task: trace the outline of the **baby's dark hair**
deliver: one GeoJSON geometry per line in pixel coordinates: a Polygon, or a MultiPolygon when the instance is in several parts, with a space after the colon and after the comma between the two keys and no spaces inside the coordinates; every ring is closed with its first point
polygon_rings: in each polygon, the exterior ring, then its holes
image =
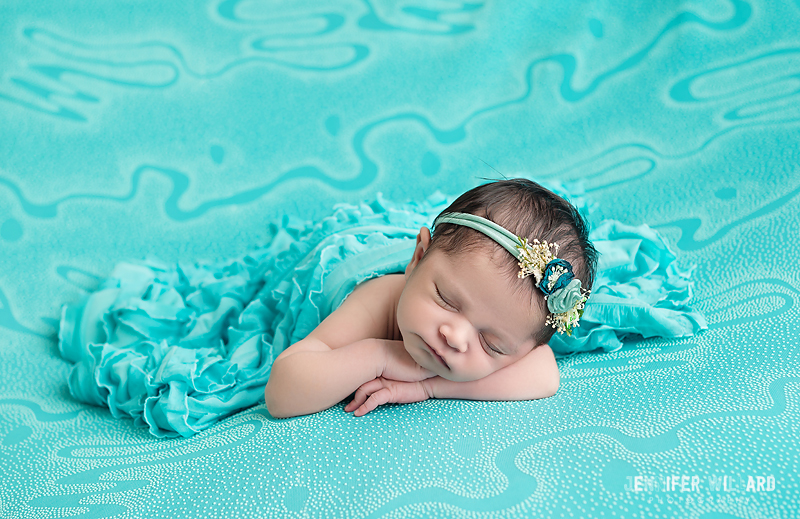
{"type": "MultiPolygon", "coordinates": [[[[518,236],[525,237],[531,243],[533,239],[559,244],[557,257],[567,260],[572,266],[575,277],[580,280],[584,289],[591,289],[595,276],[598,254],[588,238],[588,225],[577,209],[566,200],[536,183],[522,177],[483,184],[462,194],[439,215],[456,212],[469,213],[489,219],[518,236]]],[[[484,234],[469,227],[448,223],[435,224],[431,241],[425,256],[436,249],[450,256],[478,250],[485,250],[493,254],[499,249],[505,250],[508,277],[516,278],[519,271],[518,261],[499,244],[484,234]]],[[[547,311],[543,293],[535,286],[535,277],[531,275],[519,287],[530,286],[540,308],[547,311]]],[[[553,327],[544,326],[533,338],[536,345],[547,343],[556,331],[553,327]]]]}

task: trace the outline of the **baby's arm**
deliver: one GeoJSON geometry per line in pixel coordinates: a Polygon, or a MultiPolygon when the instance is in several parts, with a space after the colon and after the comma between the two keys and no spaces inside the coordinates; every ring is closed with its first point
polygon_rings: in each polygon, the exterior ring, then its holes
{"type": "Polygon", "coordinates": [[[390,291],[393,281],[388,277],[372,279],[358,286],[337,309],[304,339],[292,345],[279,355],[274,362],[265,390],[266,405],[272,416],[281,418],[318,412],[333,406],[368,381],[384,376],[397,380],[418,381],[434,375],[416,364],[405,350],[402,342],[384,339],[387,335],[392,300],[390,291]]]}
{"type": "Polygon", "coordinates": [[[295,344],[284,352],[290,354],[279,358],[274,362],[265,391],[266,405],[271,415],[277,418],[282,418],[313,413],[329,408],[346,397],[362,384],[381,375],[382,352],[377,339],[363,339],[335,349],[315,338],[309,337],[295,344]]]}
{"type": "Polygon", "coordinates": [[[439,377],[428,379],[422,382],[426,386],[426,391],[434,398],[484,400],[529,400],[549,397],[556,394],[560,381],[560,374],[553,353],[549,346],[545,345],[536,348],[517,361],[481,379],[467,382],[455,382],[439,377]]]}
{"type": "Polygon", "coordinates": [[[551,349],[546,345],[535,349],[519,360],[479,380],[464,382],[451,381],[438,376],[417,382],[402,382],[380,377],[366,383],[357,390],[354,399],[345,407],[345,411],[361,416],[386,403],[408,403],[424,401],[429,398],[441,398],[483,400],[529,400],[550,397],[556,393],[560,382],[560,376],[557,365],[551,349]]]}

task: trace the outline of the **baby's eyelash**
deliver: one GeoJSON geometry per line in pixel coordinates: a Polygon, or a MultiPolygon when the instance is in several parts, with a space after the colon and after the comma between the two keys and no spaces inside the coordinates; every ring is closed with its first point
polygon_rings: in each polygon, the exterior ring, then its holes
{"type": "Polygon", "coordinates": [[[486,340],[481,333],[481,338],[482,338],[484,342],[490,350],[497,354],[501,355],[504,354],[500,351],[496,349],[490,344],[486,340]]]}
{"type": "Polygon", "coordinates": [[[456,308],[451,305],[445,300],[444,299],[439,291],[438,286],[435,285],[435,289],[438,297],[443,303],[452,308],[456,308]]]}

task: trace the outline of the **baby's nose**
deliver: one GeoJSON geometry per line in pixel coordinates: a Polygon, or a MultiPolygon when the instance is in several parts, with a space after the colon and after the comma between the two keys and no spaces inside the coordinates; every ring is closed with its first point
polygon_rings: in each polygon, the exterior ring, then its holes
{"type": "Polygon", "coordinates": [[[446,325],[442,325],[440,328],[440,334],[445,343],[451,347],[461,352],[465,352],[467,348],[467,338],[463,331],[458,329],[459,328],[446,325]]]}

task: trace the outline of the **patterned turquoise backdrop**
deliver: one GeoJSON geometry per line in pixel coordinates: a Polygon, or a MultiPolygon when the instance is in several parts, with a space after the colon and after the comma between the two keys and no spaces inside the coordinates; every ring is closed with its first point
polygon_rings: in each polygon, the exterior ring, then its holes
{"type": "Polygon", "coordinates": [[[90,517],[601,517],[797,518],[798,477],[800,238],[800,1],[730,0],[631,2],[348,0],[334,2],[4,0],[0,6],[0,484],[0,518],[90,517]],[[70,365],[57,354],[56,335],[60,306],[93,289],[118,261],[154,255],[166,261],[234,258],[267,239],[267,223],[285,214],[311,219],[327,214],[336,202],[358,203],[378,193],[401,203],[436,191],[459,193],[499,174],[581,182],[597,206],[592,218],[651,224],[671,242],[683,267],[697,265],[694,305],[709,318],[710,330],[689,340],[646,340],[611,354],[585,354],[560,361],[563,382],[556,397],[528,402],[427,401],[419,404],[386,406],[360,419],[344,412],[342,404],[312,416],[275,421],[261,404],[189,439],[160,440],[70,396],[65,379],[70,365]]]}

